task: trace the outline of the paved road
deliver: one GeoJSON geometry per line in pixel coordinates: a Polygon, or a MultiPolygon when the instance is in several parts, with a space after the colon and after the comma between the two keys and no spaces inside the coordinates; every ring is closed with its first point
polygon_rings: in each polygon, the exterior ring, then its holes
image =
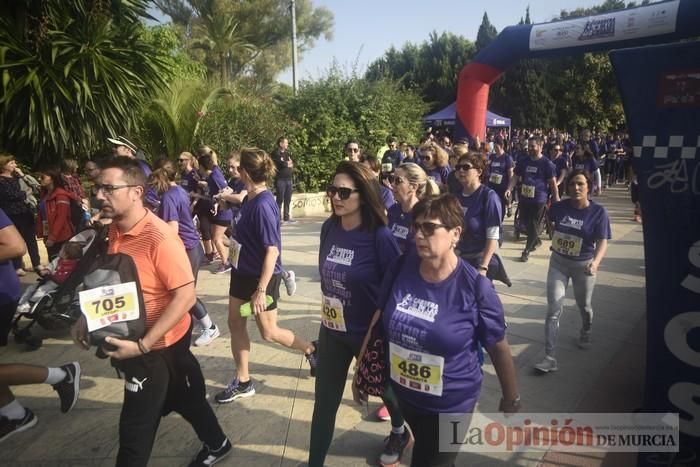
{"type": "MultiPolygon", "coordinates": [[[[594,346],[587,351],[578,349],[575,344],[581,322],[569,290],[565,313],[561,321],[558,372],[544,376],[535,374],[532,365],[543,357],[543,324],[546,307],[545,281],[549,254],[547,241],[524,263],[517,262],[525,242],[513,242],[512,223],[507,220],[506,241],[501,251],[514,287],[497,286],[506,310],[509,325],[508,336],[515,359],[524,412],[616,412],[633,410],[641,399],[644,364],[645,281],[641,225],[632,222],[632,208],[626,190],[618,186],[597,199],[608,207],[614,236],[598,276],[594,300],[594,346]]],[[[18,344],[0,350],[0,361],[57,365],[65,361],[80,360],[84,370],[80,402],[70,414],[61,415],[53,391],[46,385],[17,387],[15,393],[22,403],[36,411],[40,421],[35,428],[17,435],[0,445],[3,466],[80,466],[113,465],[117,450],[117,427],[123,384],[106,362],[74,347],[67,335],[38,331],[46,337],[43,348],[28,353],[18,344]]],[[[226,405],[215,405],[215,411],[234,446],[233,454],[218,465],[263,466],[298,466],[306,460],[315,387],[304,358],[299,354],[261,340],[254,324],[249,322],[252,344],[250,369],[256,384],[257,396],[226,405]]],[[[310,339],[318,333],[319,281],[316,265],[321,218],[306,218],[293,225],[283,227],[283,262],[298,275],[298,291],[294,297],[283,296],[280,305],[280,324],[310,339]]],[[[327,466],[374,466],[390,424],[373,420],[372,414],[379,404],[371,400],[368,410],[353,405],[348,381],[327,466]]],[[[567,456],[555,453],[530,452],[519,454],[478,455],[462,452],[457,465],[615,465],[632,465],[630,456],[567,456]]],[[[173,414],[162,421],[150,464],[154,466],[185,466],[201,446],[188,424],[173,414]]],[[[234,374],[228,331],[206,348],[194,348],[205,374],[210,399],[234,374]]],[[[217,323],[226,328],[228,277],[201,271],[198,292],[217,323]]],[[[493,368],[488,362],[478,409],[484,412],[496,411],[500,393],[493,368]]]]}

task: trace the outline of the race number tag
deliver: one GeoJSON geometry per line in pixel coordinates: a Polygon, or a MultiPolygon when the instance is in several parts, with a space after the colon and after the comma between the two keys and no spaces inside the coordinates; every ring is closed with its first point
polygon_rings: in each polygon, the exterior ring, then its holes
{"type": "Polygon", "coordinates": [[[238,269],[238,264],[242,247],[243,246],[232,237],[229,237],[229,263],[234,269],[238,269]]]}
{"type": "Polygon", "coordinates": [[[504,175],[496,173],[492,173],[489,178],[489,182],[498,185],[500,185],[502,181],[504,175]]]}
{"type": "Polygon", "coordinates": [[[534,198],[535,196],[535,186],[529,185],[522,185],[521,189],[521,193],[523,197],[530,198],[534,198]]]}
{"type": "Polygon", "coordinates": [[[323,326],[336,331],[345,332],[347,331],[345,321],[344,319],[343,306],[342,302],[338,298],[332,297],[322,296],[321,318],[323,326]]]}
{"type": "Polygon", "coordinates": [[[552,246],[553,250],[565,256],[578,257],[581,251],[583,238],[559,232],[555,230],[552,239],[552,246]]]}
{"type": "Polygon", "coordinates": [[[381,171],[384,173],[388,173],[393,171],[393,164],[391,163],[382,163],[381,166],[381,171]]]}
{"type": "Polygon", "coordinates": [[[79,292],[79,300],[80,308],[87,321],[88,331],[92,332],[114,323],[134,320],[139,318],[139,305],[136,282],[129,282],[111,286],[99,287],[79,292]]]}
{"type": "Polygon", "coordinates": [[[403,386],[409,389],[422,393],[430,394],[441,397],[443,389],[442,375],[444,370],[444,358],[426,353],[408,350],[394,343],[389,343],[391,369],[390,371],[391,379],[403,386]]]}

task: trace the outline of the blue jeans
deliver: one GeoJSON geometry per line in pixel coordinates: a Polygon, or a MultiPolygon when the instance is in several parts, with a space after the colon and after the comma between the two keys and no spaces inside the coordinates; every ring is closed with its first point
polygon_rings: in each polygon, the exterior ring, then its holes
{"type": "Polygon", "coordinates": [[[283,211],[283,220],[286,221],[290,220],[290,207],[293,188],[292,183],[292,179],[276,179],[276,200],[280,210],[280,215],[283,211]]]}

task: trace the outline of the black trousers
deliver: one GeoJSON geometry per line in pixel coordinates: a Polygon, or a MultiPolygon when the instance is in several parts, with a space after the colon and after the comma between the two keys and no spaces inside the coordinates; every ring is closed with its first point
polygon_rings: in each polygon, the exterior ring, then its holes
{"type": "Polygon", "coordinates": [[[415,441],[412,453],[411,467],[447,467],[454,466],[458,452],[440,452],[439,447],[439,413],[425,414],[416,412],[398,399],[401,411],[413,434],[415,441]]]}
{"type": "MultiPolygon", "coordinates": [[[[33,267],[39,266],[40,262],[40,258],[36,236],[36,229],[34,215],[30,212],[26,213],[9,215],[8,216],[15,226],[25,242],[31,261],[33,267]]],[[[13,258],[13,264],[16,270],[22,267],[22,257],[13,258]]]]}
{"type": "Polygon", "coordinates": [[[521,202],[519,206],[519,216],[526,229],[527,241],[525,251],[529,252],[533,250],[539,235],[539,229],[540,221],[543,215],[546,204],[544,203],[527,203],[521,202]]]}
{"type": "Polygon", "coordinates": [[[283,220],[288,221],[290,218],[290,207],[293,188],[292,183],[292,179],[276,179],[276,200],[280,210],[280,214],[283,215],[283,220]]]}
{"type": "Polygon", "coordinates": [[[212,449],[218,449],[224,442],[226,438],[211,407],[206,400],[204,379],[198,362],[189,349],[189,331],[185,337],[170,347],[152,351],[142,356],[113,363],[124,373],[125,383],[124,400],[119,424],[120,444],[116,465],[126,467],[147,466],[150,457],[154,441],[161,417],[172,411],[179,413],[185,420],[191,424],[199,439],[212,449]]]}

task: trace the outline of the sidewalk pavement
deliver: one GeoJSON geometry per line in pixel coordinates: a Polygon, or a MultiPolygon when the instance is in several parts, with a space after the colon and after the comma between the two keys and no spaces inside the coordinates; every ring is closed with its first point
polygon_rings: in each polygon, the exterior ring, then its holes
{"type": "MultiPolygon", "coordinates": [[[[593,301],[595,313],[592,349],[580,350],[576,345],[580,323],[570,287],[560,330],[558,352],[559,372],[539,376],[532,367],[543,356],[546,297],[545,283],[549,257],[548,240],[531,256],[528,263],[517,262],[525,241],[513,242],[512,219],[506,219],[506,238],[501,253],[514,286],[497,285],[509,322],[508,336],[516,368],[524,412],[629,412],[640,405],[643,390],[645,343],[645,287],[642,227],[632,221],[632,209],[627,191],[619,185],[595,199],[608,207],[614,236],[599,272],[593,301]]],[[[306,463],[314,395],[314,383],[303,355],[262,340],[253,322],[248,325],[252,343],[250,368],[258,395],[225,405],[213,403],[213,395],[224,387],[232,377],[234,369],[226,323],[229,275],[216,275],[202,269],[197,290],[223,335],[207,347],[193,349],[202,366],[214,410],[234,446],[233,453],[218,466],[297,466],[306,463]]],[[[75,409],[67,415],[60,414],[58,401],[49,385],[22,386],[12,389],[22,404],[34,410],[40,420],[37,426],[0,444],[3,466],[114,466],[118,445],[118,422],[124,385],[107,362],[75,347],[66,333],[53,334],[37,327],[35,334],[45,337],[43,347],[33,352],[25,352],[22,345],[12,344],[0,350],[0,361],[55,365],[78,359],[84,368],[80,399],[75,409]]],[[[319,281],[317,261],[320,228],[323,218],[302,218],[295,224],[283,226],[283,263],[296,273],[298,284],[296,296],[287,297],[282,286],[279,324],[310,340],[316,337],[319,326],[319,281]]],[[[352,400],[349,377],[337,419],[335,436],[326,464],[330,466],[353,466],[376,465],[384,437],[389,434],[389,423],[375,421],[373,413],[379,406],[378,400],[371,400],[368,408],[358,407],[352,400]]],[[[634,466],[634,455],[574,454],[530,452],[509,454],[460,454],[457,465],[482,466],[515,465],[634,466]]],[[[201,446],[188,424],[178,416],[171,415],[162,420],[151,458],[151,466],[186,466],[201,446]]],[[[484,381],[477,410],[495,413],[501,393],[495,373],[487,358],[484,381]]],[[[410,465],[410,455],[405,455],[402,463],[410,465]]],[[[24,282],[29,283],[35,276],[29,273],[24,282]]]]}

